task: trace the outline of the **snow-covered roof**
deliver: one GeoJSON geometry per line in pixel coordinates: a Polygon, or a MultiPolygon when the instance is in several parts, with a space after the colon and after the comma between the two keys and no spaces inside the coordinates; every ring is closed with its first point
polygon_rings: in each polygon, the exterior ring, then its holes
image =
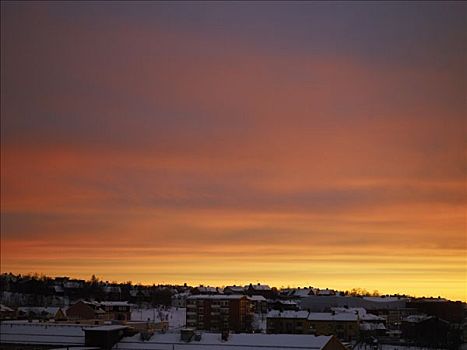
{"type": "Polygon", "coordinates": [[[280,304],[287,305],[296,305],[298,304],[294,301],[290,300],[278,300],[274,301],[280,304]]]}
{"type": "Polygon", "coordinates": [[[373,314],[368,313],[361,316],[360,315],[360,319],[361,321],[374,322],[378,321],[382,321],[386,320],[384,318],[373,314]]]}
{"type": "Polygon", "coordinates": [[[95,331],[110,331],[123,330],[128,328],[127,326],[119,325],[102,325],[104,326],[88,327],[83,328],[84,331],[90,331],[88,330],[95,331]]]}
{"type": "Polygon", "coordinates": [[[99,306],[99,303],[95,301],[80,300],[73,304],[73,305],[78,303],[80,302],[85,304],[90,305],[97,307],[99,306]]]}
{"type": "Polygon", "coordinates": [[[188,297],[187,296],[187,300],[192,300],[215,299],[224,300],[229,299],[229,300],[233,299],[237,299],[246,298],[246,296],[244,295],[220,295],[216,294],[218,295],[192,295],[188,297]]]}
{"type": "Polygon", "coordinates": [[[245,288],[241,286],[237,286],[233,285],[235,286],[228,286],[224,288],[224,290],[228,288],[229,289],[234,292],[244,292],[245,288]]]}
{"type": "Polygon", "coordinates": [[[360,329],[364,331],[379,330],[386,330],[386,328],[383,323],[375,323],[363,322],[361,323],[360,324],[360,329]]]}
{"type": "MultiPolygon", "coordinates": [[[[200,341],[192,340],[187,348],[194,350],[200,350],[208,348],[212,350],[228,350],[232,349],[239,350],[262,350],[266,349],[273,350],[309,349],[318,350],[324,348],[328,342],[332,339],[332,336],[297,335],[285,334],[230,334],[227,341],[222,341],[220,333],[202,333],[200,341]]],[[[156,334],[148,341],[141,341],[139,335],[123,339],[113,347],[116,349],[123,348],[128,349],[156,349],[167,350],[172,349],[172,345],[182,344],[186,345],[186,342],[181,341],[180,334],[172,333],[156,334]]]]}
{"type": "Polygon", "coordinates": [[[267,285],[257,284],[251,284],[247,286],[245,286],[245,288],[249,288],[250,287],[254,289],[255,290],[259,290],[263,291],[267,290],[271,290],[271,287],[267,285]]]}
{"type": "Polygon", "coordinates": [[[336,313],[349,313],[358,314],[360,320],[365,321],[384,321],[384,318],[370,313],[367,313],[366,309],[365,309],[361,307],[349,307],[351,308],[343,307],[333,307],[330,309],[336,313]]]}
{"type": "Polygon", "coordinates": [[[315,312],[311,312],[308,316],[308,320],[315,321],[358,321],[358,316],[357,314],[349,313],[337,313],[315,312]]]}
{"type": "Polygon", "coordinates": [[[361,307],[331,307],[331,310],[337,313],[346,313],[344,312],[358,314],[360,317],[367,314],[367,312],[365,308],[361,307]]]}
{"type": "Polygon", "coordinates": [[[322,290],[319,290],[315,292],[316,295],[325,296],[335,295],[337,293],[334,290],[326,289],[322,290]]]}
{"type": "Polygon", "coordinates": [[[106,306],[133,306],[127,301],[104,301],[99,303],[101,304],[99,305],[106,306]]]}
{"type": "Polygon", "coordinates": [[[407,298],[393,297],[363,297],[364,300],[375,302],[392,302],[404,300],[408,300],[407,298]]]}
{"type": "Polygon", "coordinates": [[[55,315],[60,308],[58,307],[18,307],[18,311],[24,313],[29,313],[40,314],[45,313],[49,315],[55,315]]]}
{"type": "Polygon", "coordinates": [[[64,291],[63,287],[59,285],[54,285],[53,287],[55,292],[58,293],[63,293],[64,291]]]}
{"type": "Polygon", "coordinates": [[[66,283],[65,281],[63,285],[64,287],[65,288],[71,289],[76,288],[81,288],[82,286],[82,284],[80,282],[76,281],[67,281],[66,283]]]}
{"type": "Polygon", "coordinates": [[[191,295],[190,294],[189,292],[182,292],[180,293],[176,293],[173,295],[172,296],[173,299],[184,299],[191,295]]]}
{"type": "Polygon", "coordinates": [[[432,316],[424,315],[426,314],[423,314],[419,315],[410,315],[405,318],[404,317],[404,321],[408,322],[415,323],[421,322],[432,318],[432,316]]]}
{"type": "Polygon", "coordinates": [[[358,315],[353,313],[327,313],[302,311],[284,310],[286,311],[272,310],[267,314],[267,318],[306,318],[312,321],[358,321],[358,315]]]}
{"type": "Polygon", "coordinates": [[[121,288],[118,286],[106,286],[102,288],[105,293],[119,293],[121,292],[121,288]]]}
{"type": "Polygon", "coordinates": [[[219,291],[219,289],[215,287],[206,286],[200,286],[195,288],[202,293],[218,293],[219,291]]]}
{"type": "Polygon", "coordinates": [[[261,295],[252,295],[247,298],[253,301],[266,301],[265,297],[261,295]]]}
{"type": "Polygon", "coordinates": [[[29,344],[46,344],[69,345],[84,345],[84,333],[82,329],[82,325],[45,323],[32,323],[26,322],[22,323],[18,322],[2,322],[0,325],[0,343],[29,344]]]}
{"type": "Polygon", "coordinates": [[[267,317],[268,318],[296,318],[307,319],[310,312],[306,311],[296,311],[288,310],[282,311],[276,310],[272,310],[268,312],[267,317]]]}
{"type": "Polygon", "coordinates": [[[0,311],[3,312],[14,312],[14,310],[13,309],[6,306],[2,304],[0,304],[0,311]]]}
{"type": "Polygon", "coordinates": [[[298,288],[296,289],[295,289],[290,292],[289,293],[290,296],[297,297],[307,297],[307,296],[316,294],[318,290],[314,288],[298,288]]]}

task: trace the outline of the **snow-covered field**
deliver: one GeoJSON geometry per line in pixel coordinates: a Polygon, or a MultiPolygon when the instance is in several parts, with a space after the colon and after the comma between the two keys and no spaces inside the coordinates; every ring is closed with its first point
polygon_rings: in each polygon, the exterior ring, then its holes
{"type": "Polygon", "coordinates": [[[151,321],[155,322],[164,321],[169,321],[169,331],[175,331],[185,326],[186,318],[186,308],[164,307],[158,307],[160,308],[140,309],[134,309],[131,314],[131,320],[136,321],[151,321]]]}

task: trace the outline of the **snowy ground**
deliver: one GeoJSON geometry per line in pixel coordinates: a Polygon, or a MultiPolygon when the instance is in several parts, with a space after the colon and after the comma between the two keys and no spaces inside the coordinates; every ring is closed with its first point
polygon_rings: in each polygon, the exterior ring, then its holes
{"type": "Polygon", "coordinates": [[[155,322],[164,321],[169,321],[169,331],[175,331],[185,326],[186,318],[186,308],[164,307],[158,307],[160,308],[140,309],[134,309],[131,314],[131,320],[136,321],[151,321],[155,322]]]}

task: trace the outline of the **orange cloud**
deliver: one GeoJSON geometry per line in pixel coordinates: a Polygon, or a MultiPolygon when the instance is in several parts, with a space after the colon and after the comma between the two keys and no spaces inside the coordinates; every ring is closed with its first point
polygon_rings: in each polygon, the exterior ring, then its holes
{"type": "Polygon", "coordinates": [[[465,237],[464,156],[462,76],[451,67],[435,69],[423,62],[416,66],[399,61],[382,67],[357,55],[295,49],[284,52],[266,49],[251,40],[224,40],[223,36],[191,34],[181,29],[170,31],[147,23],[139,26],[122,26],[119,21],[94,23],[94,27],[75,27],[58,20],[17,32],[11,24],[3,40],[2,61],[8,69],[2,81],[2,134],[1,161],[2,271],[32,272],[89,277],[93,272],[108,279],[148,282],[243,283],[259,280],[276,285],[313,285],[346,289],[361,287],[383,291],[441,295],[465,300],[465,237]]]}

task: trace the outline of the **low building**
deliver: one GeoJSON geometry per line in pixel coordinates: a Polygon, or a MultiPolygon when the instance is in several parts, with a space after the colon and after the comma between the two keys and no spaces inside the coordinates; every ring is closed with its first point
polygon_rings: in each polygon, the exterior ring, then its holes
{"type": "Polygon", "coordinates": [[[261,295],[265,297],[267,299],[272,299],[277,297],[278,295],[277,291],[269,286],[258,283],[259,284],[251,284],[247,286],[245,286],[245,293],[250,296],[255,295],[261,295]]]}
{"type": "Polygon", "coordinates": [[[102,309],[99,303],[86,301],[81,300],[72,305],[66,310],[67,316],[70,320],[94,320],[105,319],[106,312],[102,309]]]}
{"type": "Polygon", "coordinates": [[[54,319],[55,320],[62,320],[66,319],[66,312],[62,308],[58,307],[19,307],[17,310],[17,318],[22,319],[48,320],[54,319]]]}
{"type": "Polygon", "coordinates": [[[449,331],[450,327],[449,322],[446,321],[434,316],[422,315],[410,315],[402,321],[401,328],[403,338],[407,340],[412,345],[424,347],[435,347],[444,348],[449,347],[449,331]]]}
{"type": "Polygon", "coordinates": [[[168,348],[171,346],[175,348],[222,350],[230,349],[235,350],[262,350],[269,349],[292,350],[347,350],[344,346],[336,337],[330,336],[297,335],[283,334],[279,335],[273,334],[235,334],[203,333],[192,331],[192,336],[188,337],[189,330],[183,334],[183,340],[181,335],[176,333],[159,334],[155,334],[148,340],[143,341],[139,335],[122,339],[115,348],[123,348],[127,350],[140,349],[160,349],[162,344],[168,348]]]}
{"type": "Polygon", "coordinates": [[[210,295],[219,294],[222,292],[218,287],[202,286],[203,285],[196,287],[191,290],[191,294],[196,295],[210,295]]]}
{"type": "Polygon", "coordinates": [[[355,313],[337,313],[333,312],[327,313],[311,313],[307,311],[283,311],[273,310],[268,313],[267,320],[267,333],[303,334],[328,335],[334,335],[342,340],[347,341],[358,340],[360,328],[359,325],[359,316],[355,313]]]}
{"type": "Polygon", "coordinates": [[[235,285],[231,286],[226,286],[223,291],[223,293],[228,295],[235,294],[245,294],[245,288],[242,286],[238,286],[235,285]]]}
{"type": "Polygon", "coordinates": [[[355,313],[340,313],[332,312],[328,313],[324,312],[320,313],[315,313],[313,312],[308,315],[308,319],[311,327],[314,334],[319,335],[334,335],[344,341],[358,340],[360,331],[359,322],[359,316],[355,313]]]}
{"type": "Polygon", "coordinates": [[[288,297],[296,299],[301,298],[307,297],[311,295],[316,295],[316,293],[318,290],[318,289],[310,287],[306,288],[297,288],[289,289],[287,293],[286,294],[288,297]]]}
{"type": "Polygon", "coordinates": [[[268,304],[269,308],[270,309],[283,311],[290,310],[295,311],[299,310],[298,304],[295,301],[291,300],[283,300],[279,299],[277,300],[270,300],[268,304]]]}
{"type": "Polygon", "coordinates": [[[380,337],[386,335],[387,331],[386,325],[386,320],[384,317],[375,315],[367,312],[364,308],[347,308],[338,307],[330,309],[334,312],[339,313],[348,313],[357,314],[359,318],[360,323],[359,324],[360,329],[361,339],[372,339],[376,337],[380,337]]]}
{"type": "Polygon", "coordinates": [[[105,311],[105,318],[109,320],[127,321],[131,319],[131,309],[133,305],[128,303],[127,301],[106,301],[99,303],[100,307],[105,311]]]}
{"type": "Polygon", "coordinates": [[[308,319],[309,312],[305,311],[287,311],[271,310],[267,315],[267,333],[274,334],[311,334],[311,330],[310,323],[308,319]]]}
{"type": "Polygon", "coordinates": [[[334,290],[326,288],[327,289],[319,289],[314,293],[318,296],[333,296],[337,294],[338,293],[334,290]]]}
{"type": "Polygon", "coordinates": [[[186,323],[187,327],[192,327],[199,330],[208,330],[215,331],[228,330],[236,332],[242,332],[251,331],[252,314],[251,311],[251,302],[249,298],[243,295],[195,295],[187,298],[186,323]]]}

